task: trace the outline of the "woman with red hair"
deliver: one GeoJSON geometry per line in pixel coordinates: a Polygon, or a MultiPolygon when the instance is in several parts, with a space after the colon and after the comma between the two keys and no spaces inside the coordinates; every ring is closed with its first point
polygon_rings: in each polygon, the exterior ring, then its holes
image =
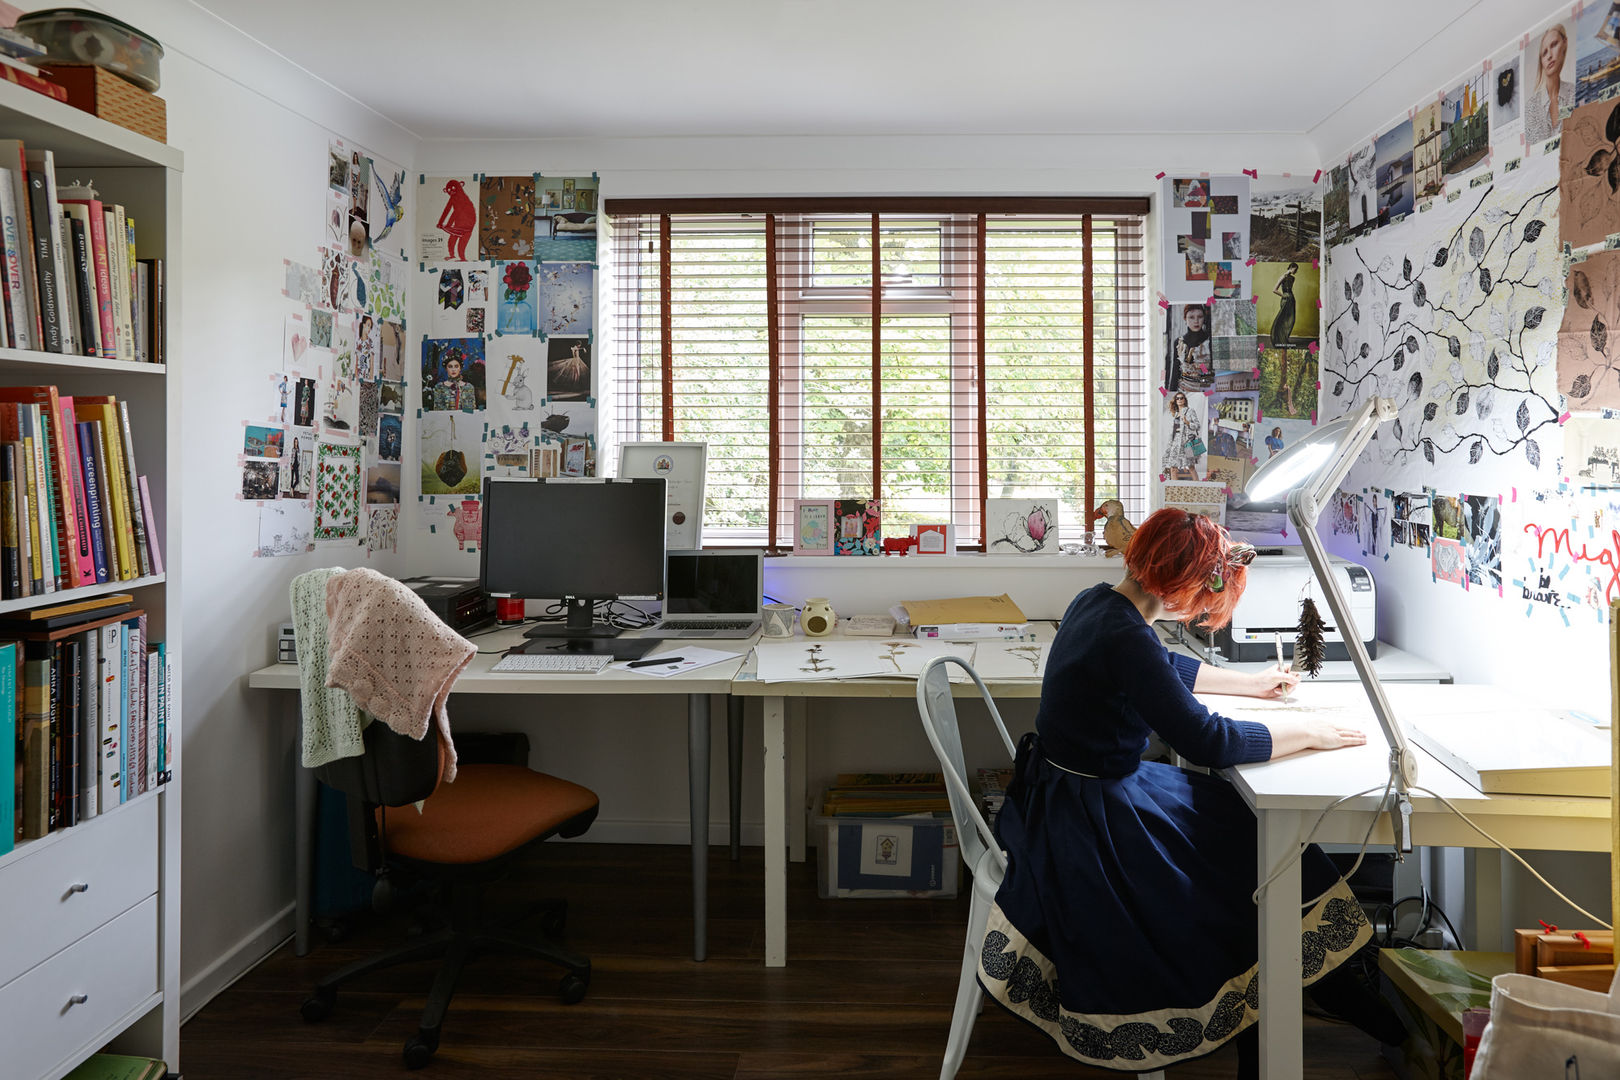
{"type": "MultiPolygon", "coordinates": [[[[1151,515],[1134,534],[1125,554],[1125,581],[1086,589],[1071,602],[1050,649],[1035,731],[1024,736],[995,831],[1009,860],[980,955],[980,981],[989,995],[1053,1037],[1062,1051],[1088,1064],[1131,1072],[1150,1071],[1202,1056],[1237,1038],[1240,1076],[1257,1074],[1256,818],[1221,777],[1140,759],[1153,731],[1188,762],[1214,770],[1312,749],[1328,750],[1365,743],[1365,734],[1301,712],[1265,722],[1234,721],[1208,711],[1193,691],[1270,698],[1285,696],[1299,676],[1280,668],[1241,674],[1165,650],[1151,624],[1162,618],[1224,627],[1243,591],[1253,551],[1206,517],[1167,507],[1151,515]]],[[[1302,867],[1308,901],[1302,927],[1305,978],[1319,1004],[1392,1043],[1405,1036],[1398,1019],[1340,964],[1371,937],[1360,906],[1327,857],[1312,846],[1302,867]]]]}

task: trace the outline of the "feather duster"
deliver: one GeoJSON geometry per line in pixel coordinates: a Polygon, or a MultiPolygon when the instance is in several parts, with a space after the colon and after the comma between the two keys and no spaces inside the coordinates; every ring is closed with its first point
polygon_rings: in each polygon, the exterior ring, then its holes
{"type": "Polygon", "coordinates": [[[1325,657],[1325,624],[1313,600],[1307,596],[1301,602],[1301,614],[1295,643],[1293,669],[1315,678],[1321,671],[1325,657]]]}

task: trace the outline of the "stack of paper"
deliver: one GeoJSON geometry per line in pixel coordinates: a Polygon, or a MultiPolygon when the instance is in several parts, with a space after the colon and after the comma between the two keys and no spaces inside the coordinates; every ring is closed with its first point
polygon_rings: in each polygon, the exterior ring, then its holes
{"type": "Polygon", "coordinates": [[[976,644],[971,642],[923,641],[907,638],[892,639],[761,642],[754,647],[757,679],[763,682],[805,681],[870,677],[917,678],[924,664],[936,656],[954,655],[973,663],[976,644]]]}

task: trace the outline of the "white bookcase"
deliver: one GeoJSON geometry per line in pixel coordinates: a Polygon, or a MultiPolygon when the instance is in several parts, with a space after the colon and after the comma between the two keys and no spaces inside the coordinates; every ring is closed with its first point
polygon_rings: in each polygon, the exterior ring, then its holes
{"type": "Polygon", "coordinates": [[[0,613],[101,593],[129,591],[147,614],[149,641],[166,641],[172,688],[168,714],[175,759],[170,782],[69,829],[20,843],[0,860],[0,1047],[5,1047],[5,1076],[56,1080],[106,1044],[120,1052],[161,1057],[173,1071],[179,1068],[181,787],[179,534],[180,394],[175,375],[179,329],[180,176],[183,158],[178,151],[22,87],[0,80],[0,137],[22,139],[28,147],[53,150],[59,183],[92,182],[105,202],[123,204],[136,223],[138,253],[164,259],[166,365],[141,364],[0,348],[0,385],[56,385],[64,395],[114,394],[128,403],[137,463],[149,482],[166,574],[0,603],[0,613]]]}

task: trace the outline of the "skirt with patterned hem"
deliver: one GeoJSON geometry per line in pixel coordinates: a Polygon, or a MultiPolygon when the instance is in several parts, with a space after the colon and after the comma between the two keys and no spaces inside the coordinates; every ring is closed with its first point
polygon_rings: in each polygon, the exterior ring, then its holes
{"type": "MultiPolygon", "coordinates": [[[[1008,870],[992,907],[980,959],[979,980],[990,997],[1051,1036],[1065,1054],[1097,1067],[1148,1072],[1213,1052],[1256,1021],[1257,1000],[1256,818],[1229,783],[1218,777],[1146,761],[1126,777],[1104,778],[1075,774],[1047,761],[1032,733],[1020,744],[1015,774],[995,823],[998,841],[1008,857],[1008,870]]],[[[1300,863],[1303,899],[1318,898],[1302,921],[1304,981],[1308,986],[1348,958],[1372,937],[1365,915],[1331,861],[1313,844],[1300,863]]]]}

